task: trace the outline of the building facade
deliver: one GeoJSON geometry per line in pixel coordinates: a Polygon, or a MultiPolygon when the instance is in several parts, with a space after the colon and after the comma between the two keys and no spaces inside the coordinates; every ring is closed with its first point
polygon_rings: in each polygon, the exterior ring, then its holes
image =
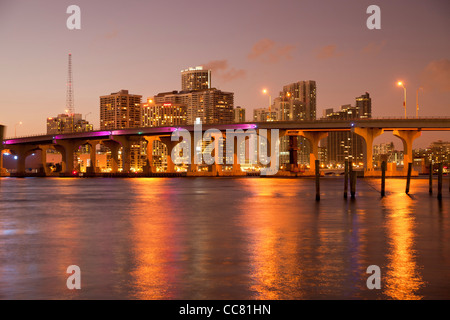
{"type": "Polygon", "coordinates": [[[206,90],[211,88],[211,70],[204,70],[202,66],[198,66],[196,67],[191,67],[187,69],[181,71],[181,83],[182,91],[206,90]]]}
{"type": "Polygon", "coordinates": [[[56,117],[51,117],[47,118],[47,134],[60,134],[65,133],[84,132],[93,130],[93,125],[89,124],[89,122],[82,118],[82,114],[73,113],[75,114],[60,114],[56,117]]]}
{"type": "Polygon", "coordinates": [[[187,124],[187,110],[186,106],[182,104],[168,103],[162,103],[155,104],[152,99],[148,99],[147,103],[143,103],[141,109],[141,127],[146,127],[174,126],[187,124]]]}
{"type": "Polygon", "coordinates": [[[239,106],[238,106],[233,110],[234,114],[234,122],[239,123],[244,122],[246,121],[245,110],[245,109],[239,106]]]}
{"type": "Polygon", "coordinates": [[[140,95],[129,94],[128,90],[121,90],[118,92],[100,97],[100,130],[121,129],[138,127],[140,126],[141,106],[141,102],[142,96],[140,95]]]}
{"type": "Polygon", "coordinates": [[[316,101],[317,91],[316,82],[311,80],[307,81],[300,81],[283,86],[283,90],[280,94],[280,97],[288,97],[289,100],[301,102],[303,106],[297,110],[293,113],[292,118],[298,120],[316,120],[316,101]]]}

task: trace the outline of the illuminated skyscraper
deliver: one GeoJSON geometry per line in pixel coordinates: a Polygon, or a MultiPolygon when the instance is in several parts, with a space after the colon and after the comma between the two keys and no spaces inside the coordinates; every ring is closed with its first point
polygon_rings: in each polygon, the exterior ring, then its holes
{"type": "Polygon", "coordinates": [[[291,100],[295,101],[296,99],[302,103],[302,107],[295,112],[298,114],[293,114],[292,118],[299,120],[316,120],[316,82],[311,80],[306,81],[300,81],[283,86],[282,96],[284,97],[289,96],[291,100]]]}
{"type": "Polygon", "coordinates": [[[181,71],[182,79],[181,77],[182,85],[182,91],[205,90],[211,88],[211,70],[204,70],[202,66],[198,66],[194,68],[191,67],[187,69],[181,71]]]}

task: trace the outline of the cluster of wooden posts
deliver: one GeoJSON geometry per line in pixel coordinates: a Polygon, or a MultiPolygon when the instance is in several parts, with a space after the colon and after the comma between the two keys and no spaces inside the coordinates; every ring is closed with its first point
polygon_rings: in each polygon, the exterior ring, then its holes
{"type": "MultiPolygon", "coordinates": [[[[357,172],[353,170],[352,161],[345,161],[344,184],[344,198],[346,199],[348,197],[348,193],[349,181],[350,183],[350,192],[351,198],[355,198],[356,190],[357,172]]],[[[438,169],[438,180],[437,197],[440,201],[442,198],[443,172],[443,164],[439,162],[438,169]]],[[[315,160],[315,165],[316,191],[316,200],[319,201],[320,199],[320,173],[319,160],[315,160]]],[[[386,194],[385,186],[386,174],[386,163],[384,160],[381,164],[381,195],[383,198],[386,194]]],[[[407,180],[405,193],[409,195],[412,169],[412,163],[408,163],[407,180]]],[[[429,194],[431,195],[433,192],[432,188],[433,182],[433,166],[434,165],[430,164],[429,171],[429,194]]],[[[450,178],[449,180],[449,193],[450,191],[450,178]]]]}

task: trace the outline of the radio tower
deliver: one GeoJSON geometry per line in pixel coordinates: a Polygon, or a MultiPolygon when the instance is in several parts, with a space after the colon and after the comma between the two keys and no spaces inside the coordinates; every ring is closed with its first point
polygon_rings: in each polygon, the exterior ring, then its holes
{"type": "Polygon", "coordinates": [[[67,82],[66,103],[66,112],[69,114],[74,114],[74,104],[73,87],[72,66],[72,60],[71,53],[69,53],[68,60],[68,77],[67,82]]]}

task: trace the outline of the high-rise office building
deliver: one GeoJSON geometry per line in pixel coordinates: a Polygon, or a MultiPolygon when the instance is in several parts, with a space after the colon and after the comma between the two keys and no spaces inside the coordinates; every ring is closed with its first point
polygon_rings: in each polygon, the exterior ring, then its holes
{"type": "Polygon", "coordinates": [[[205,90],[211,88],[211,70],[204,70],[202,66],[198,66],[193,68],[191,67],[187,69],[181,71],[181,76],[182,91],[205,90]]]}
{"type": "Polygon", "coordinates": [[[128,90],[121,90],[118,92],[100,97],[100,130],[118,129],[140,127],[141,98],[143,97],[140,95],[129,94],[128,90]]]}
{"type": "Polygon", "coordinates": [[[82,118],[82,114],[60,114],[56,117],[51,117],[47,118],[47,134],[60,134],[65,133],[84,132],[93,130],[93,125],[89,124],[89,122],[82,118]]]}

